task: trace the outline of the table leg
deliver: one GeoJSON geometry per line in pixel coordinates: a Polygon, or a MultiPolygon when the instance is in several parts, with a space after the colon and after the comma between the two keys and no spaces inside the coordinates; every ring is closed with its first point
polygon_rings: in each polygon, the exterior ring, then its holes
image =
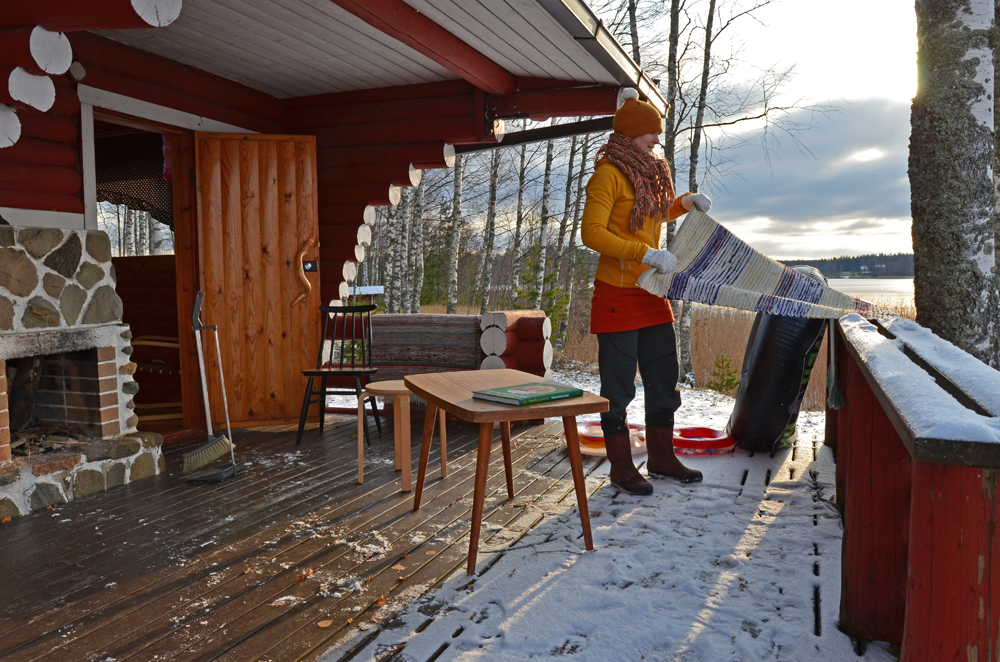
{"type": "Polygon", "coordinates": [[[425,478],[429,455],[430,447],[432,440],[435,420],[438,407],[430,402],[428,402],[425,417],[424,427],[422,436],[420,457],[418,471],[417,482],[414,497],[414,510],[418,510],[420,506],[420,502],[425,478]]]}
{"type": "Polygon", "coordinates": [[[472,515],[467,571],[468,575],[474,575],[480,534],[487,476],[489,467],[494,423],[480,423],[479,442],[477,456],[472,515]]]}
{"type": "Polygon", "coordinates": [[[363,466],[364,444],[364,398],[363,396],[358,399],[358,430],[357,434],[358,452],[358,483],[363,485],[363,477],[364,473],[363,466]]]}
{"type": "Polygon", "coordinates": [[[396,460],[402,464],[402,474],[401,485],[402,491],[406,492],[411,490],[411,472],[412,468],[411,457],[410,403],[410,399],[409,395],[398,396],[399,402],[399,418],[397,424],[400,430],[400,447],[401,453],[396,460]]]}
{"type": "Polygon", "coordinates": [[[508,495],[509,499],[514,499],[514,494],[513,477],[511,455],[511,446],[510,421],[502,421],[500,425],[501,436],[503,456],[507,487],[508,495]]]}
{"type": "Polygon", "coordinates": [[[593,545],[585,480],[583,471],[578,432],[575,416],[564,416],[563,421],[568,450],[574,481],[575,488],[581,520],[586,550],[593,550],[593,545]]]}
{"type": "Polygon", "coordinates": [[[446,429],[446,413],[444,409],[439,410],[439,430],[440,442],[441,464],[441,478],[443,479],[447,477],[447,452],[446,429]]]}
{"type": "Polygon", "coordinates": [[[401,436],[402,432],[401,417],[401,396],[393,396],[393,420],[394,442],[394,470],[399,471],[401,468],[400,458],[401,452],[401,436]]]}

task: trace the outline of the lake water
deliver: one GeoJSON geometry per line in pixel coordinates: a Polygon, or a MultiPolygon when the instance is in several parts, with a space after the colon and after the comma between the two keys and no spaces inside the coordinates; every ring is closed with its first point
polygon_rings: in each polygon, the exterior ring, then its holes
{"type": "Polygon", "coordinates": [[[875,279],[853,278],[832,278],[828,281],[830,287],[846,294],[876,303],[891,304],[898,303],[912,305],[914,301],[914,287],[912,278],[883,278],[875,279]]]}

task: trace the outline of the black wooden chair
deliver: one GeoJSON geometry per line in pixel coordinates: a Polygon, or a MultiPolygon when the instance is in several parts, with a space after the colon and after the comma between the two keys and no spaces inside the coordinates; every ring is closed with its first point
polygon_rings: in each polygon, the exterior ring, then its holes
{"type": "MultiPolygon", "coordinates": [[[[313,404],[320,402],[320,419],[319,432],[323,431],[327,395],[353,395],[363,400],[364,387],[369,377],[378,371],[372,365],[372,331],[370,315],[376,305],[358,305],[354,306],[320,306],[323,322],[322,340],[316,369],[301,371],[308,379],[295,446],[300,445],[309,407],[313,404]],[[314,384],[319,380],[319,388],[314,390],[314,384]],[[349,386],[353,379],[353,387],[349,386]]],[[[381,434],[382,429],[375,398],[369,396],[368,401],[371,406],[378,430],[381,434]]],[[[363,417],[365,441],[371,446],[366,413],[363,417]]]]}

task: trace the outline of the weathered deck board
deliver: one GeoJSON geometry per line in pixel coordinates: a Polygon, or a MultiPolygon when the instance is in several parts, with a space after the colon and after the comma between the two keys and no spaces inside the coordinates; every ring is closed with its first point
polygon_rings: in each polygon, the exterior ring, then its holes
{"type": "MultiPolygon", "coordinates": [[[[402,606],[462,565],[467,551],[475,462],[477,428],[449,421],[449,478],[441,481],[432,456],[422,509],[412,511],[412,493],[399,493],[397,475],[392,469],[392,424],[390,420],[366,457],[366,484],[357,485],[355,424],[350,420],[328,426],[321,439],[315,430],[308,432],[300,453],[294,454],[294,430],[278,432],[240,431],[236,436],[238,454],[251,464],[243,475],[217,485],[186,485],[177,471],[180,453],[198,442],[168,448],[168,474],[17,520],[0,530],[0,544],[11,582],[4,590],[0,657],[18,662],[33,660],[115,660],[312,659],[361,619],[370,620],[381,596],[402,606]],[[337,580],[358,582],[359,591],[336,590],[337,580]],[[376,553],[365,556],[363,546],[371,542],[376,553]]],[[[519,430],[513,447],[516,498],[507,502],[501,453],[492,453],[481,551],[490,553],[494,535],[489,526],[525,531],[543,516],[536,510],[523,507],[529,502],[575,500],[568,459],[556,436],[561,426],[551,424],[519,430]]],[[[414,450],[418,450],[421,422],[414,421],[414,450]]]]}

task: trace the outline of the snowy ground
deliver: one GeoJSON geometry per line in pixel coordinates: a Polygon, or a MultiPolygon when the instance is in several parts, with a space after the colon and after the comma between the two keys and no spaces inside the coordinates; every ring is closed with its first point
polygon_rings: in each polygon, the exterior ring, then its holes
{"type": "MultiPolygon", "coordinates": [[[[479,554],[479,576],[471,579],[459,572],[413,603],[352,659],[370,661],[387,659],[417,662],[463,660],[503,661],[566,656],[579,661],[642,660],[689,662],[744,662],[771,660],[887,662],[894,659],[883,644],[868,645],[866,656],[855,656],[850,639],[837,630],[840,586],[841,521],[834,505],[834,467],[829,449],[822,446],[824,417],[820,411],[801,415],[796,446],[770,457],[738,451],[732,455],[683,459],[706,475],[703,483],[688,487],[669,480],[655,480],[653,496],[634,498],[605,483],[589,500],[595,549],[584,554],[577,509],[556,512],[504,552],[479,554]]],[[[724,428],[733,400],[707,391],[685,390],[675,425],[724,428]]],[[[555,379],[598,392],[597,376],[585,371],[563,371],[555,379]]],[[[341,660],[367,633],[358,631],[325,654],[323,662],[341,660]]],[[[630,422],[643,422],[642,388],[629,411],[630,422]]],[[[601,463],[594,475],[607,474],[607,463],[601,463]]]]}

